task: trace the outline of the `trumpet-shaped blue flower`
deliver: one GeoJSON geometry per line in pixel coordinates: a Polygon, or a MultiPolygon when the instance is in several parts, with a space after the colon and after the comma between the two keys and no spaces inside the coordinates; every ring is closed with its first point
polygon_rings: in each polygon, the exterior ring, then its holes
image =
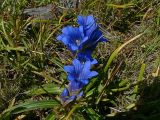
{"type": "MultiPolygon", "coordinates": [[[[69,84],[69,88],[67,89],[65,88],[62,93],[61,96],[62,103],[66,103],[65,104],[70,102],[76,99],[76,98],[80,98],[83,94],[83,91],[80,90],[87,84],[88,84],[89,80],[89,78],[91,78],[97,75],[98,73],[95,71],[90,71],[91,65],[92,65],[91,61],[81,62],[77,59],[74,59],[73,61],[73,65],[69,66],[65,66],[64,69],[68,74],[68,80],[70,81],[69,84]]],[[[95,62],[97,61],[95,60],[94,60],[95,62]]]]}
{"type": "Polygon", "coordinates": [[[62,91],[60,98],[61,96],[61,101],[63,105],[65,105],[73,101],[73,100],[81,98],[83,95],[83,91],[78,90],[70,91],[69,92],[70,88],[69,90],[66,88],[64,88],[63,93],[62,91]],[[70,94],[69,95],[69,93],[70,93],[70,94]]]}
{"type": "Polygon", "coordinates": [[[74,52],[82,48],[82,43],[88,40],[88,37],[84,35],[84,31],[82,26],[77,27],[67,26],[68,27],[64,27],[62,30],[62,34],[57,37],[57,40],[59,40],[65,44],[72,52],[74,52]]]}
{"type": "MultiPolygon", "coordinates": [[[[77,22],[80,26],[79,27],[75,27],[69,26],[63,28],[62,30],[62,34],[57,37],[57,40],[59,40],[65,44],[72,52],[78,51],[78,53],[82,53],[81,52],[86,50],[87,48],[90,52],[90,54],[86,56],[91,57],[91,56],[92,51],[94,50],[98,43],[99,42],[107,41],[106,40],[103,36],[101,31],[99,30],[98,26],[95,21],[93,15],[88,15],[90,16],[78,16],[77,21],[77,22]]],[[[87,54],[89,53],[89,52],[87,52],[87,54]]]]}
{"type": "Polygon", "coordinates": [[[74,59],[73,61],[73,65],[71,66],[65,66],[64,69],[68,74],[68,80],[70,81],[74,81],[79,82],[85,85],[88,84],[89,80],[88,79],[93,77],[97,75],[98,73],[95,71],[90,71],[91,65],[92,65],[91,61],[86,61],[85,63],[81,63],[78,59],[74,59]]]}
{"type": "Polygon", "coordinates": [[[96,30],[98,27],[95,20],[94,19],[93,15],[85,16],[80,16],[80,14],[77,18],[77,23],[81,26],[83,26],[85,33],[87,36],[90,36],[94,30],[96,30]]]}
{"type": "Polygon", "coordinates": [[[70,95],[68,89],[66,88],[64,88],[63,92],[62,92],[60,97],[61,97],[62,104],[67,104],[72,101],[76,99],[76,95],[70,95]]]}
{"type": "Polygon", "coordinates": [[[93,51],[96,47],[99,42],[105,42],[107,41],[103,36],[101,29],[100,31],[98,26],[95,21],[93,15],[88,15],[90,16],[78,16],[77,21],[77,23],[81,26],[83,26],[84,31],[84,35],[88,37],[88,40],[84,41],[82,44],[83,47],[81,51],[79,51],[78,55],[78,59],[86,58],[86,60],[90,59],[91,60],[93,59],[91,55],[93,51]]]}

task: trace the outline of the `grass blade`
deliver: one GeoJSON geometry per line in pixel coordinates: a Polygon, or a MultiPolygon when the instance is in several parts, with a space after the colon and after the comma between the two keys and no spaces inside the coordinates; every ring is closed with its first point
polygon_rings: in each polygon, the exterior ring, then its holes
{"type": "Polygon", "coordinates": [[[20,104],[13,107],[5,110],[2,114],[3,115],[4,114],[8,114],[8,113],[12,114],[16,114],[24,112],[33,110],[37,109],[41,109],[46,108],[44,109],[49,108],[53,108],[54,106],[58,106],[59,104],[57,101],[53,100],[44,100],[42,101],[29,101],[24,103],[20,103],[20,104]]]}
{"type": "Polygon", "coordinates": [[[36,87],[29,90],[24,93],[28,95],[31,96],[35,95],[48,94],[60,94],[62,91],[62,89],[56,85],[52,83],[48,84],[45,84],[40,87],[36,87]]]}

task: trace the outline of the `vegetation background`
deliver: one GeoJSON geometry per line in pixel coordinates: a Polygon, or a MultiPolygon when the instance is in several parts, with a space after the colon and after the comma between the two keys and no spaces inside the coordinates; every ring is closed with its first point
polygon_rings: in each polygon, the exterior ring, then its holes
{"type": "Polygon", "coordinates": [[[80,2],[72,0],[1,0],[0,5],[0,78],[0,120],[51,120],[55,119],[92,120],[156,120],[160,118],[160,0],[80,0],[80,2]],[[67,25],[75,25],[77,15],[88,15],[93,14],[105,36],[110,42],[99,44],[93,56],[98,60],[99,64],[92,68],[99,72],[99,76],[90,80],[90,83],[84,89],[85,95],[82,99],[73,102],[66,106],[61,105],[59,96],[66,83],[67,86],[66,74],[63,69],[63,66],[71,63],[73,57],[69,51],[59,42],[55,38],[60,32],[61,28],[67,25]],[[45,12],[49,9],[49,12],[45,12]]]}

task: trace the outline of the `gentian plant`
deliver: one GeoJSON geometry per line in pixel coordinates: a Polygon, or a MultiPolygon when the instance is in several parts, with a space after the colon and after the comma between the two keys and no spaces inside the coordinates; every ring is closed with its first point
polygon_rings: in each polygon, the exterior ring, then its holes
{"type": "Polygon", "coordinates": [[[102,32],[99,28],[92,14],[88,16],[78,16],[77,21],[77,22],[79,26],[78,27],[68,26],[63,28],[62,30],[62,34],[60,34],[56,39],[60,41],[74,54],[75,58],[72,63],[74,63],[72,65],[64,66],[64,70],[68,73],[68,77],[67,78],[69,82],[68,88],[65,88],[62,93],[61,96],[61,100],[63,105],[65,105],[71,102],[72,101],[77,99],[83,96],[83,93],[82,88],[89,83],[89,79],[93,77],[98,75],[99,74],[95,71],[91,71],[91,66],[97,63],[97,60],[92,58],[92,54],[96,47],[99,42],[106,42],[107,40],[103,37],[102,32]]]}

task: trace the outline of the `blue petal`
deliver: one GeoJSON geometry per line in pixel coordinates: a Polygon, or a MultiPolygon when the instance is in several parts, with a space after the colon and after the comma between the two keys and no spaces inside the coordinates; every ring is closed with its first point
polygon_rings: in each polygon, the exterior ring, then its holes
{"type": "Polygon", "coordinates": [[[72,96],[66,101],[69,102],[67,101],[72,101],[77,97],[73,95],[74,96],[72,96]]]}
{"type": "Polygon", "coordinates": [[[90,36],[95,29],[98,29],[98,27],[95,20],[94,19],[93,15],[88,15],[90,16],[78,16],[77,21],[77,22],[81,27],[82,25],[85,31],[85,36],[86,34],[89,38],[90,36]]]}
{"type": "Polygon", "coordinates": [[[67,104],[71,102],[76,99],[76,96],[70,96],[65,102],[64,104],[66,105],[67,104]]]}
{"type": "Polygon", "coordinates": [[[68,36],[66,36],[63,34],[59,35],[59,37],[58,35],[57,40],[62,41],[65,45],[68,44],[68,38],[69,40],[68,36]]]}
{"type": "Polygon", "coordinates": [[[91,65],[90,61],[89,61],[85,62],[85,63],[83,67],[83,69],[80,73],[79,77],[79,81],[86,85],[87,83],[88,85],[88,76],[90,72],[90,69],[91,65]]]}
{"type": "Polygon", "coordinates": [[[79,28],[80,34],[83,39],[84,36],[84,31],[83,26],[79,26],[79,28]]]}
{"type": "Polygon", "coordinates": [[[77,96],[77,99],[81,98],[83,95],[84,94],[82,90],[77,96]]]}
{"type": "Polygon", "coordinates": [[[66,46],[68,43],[68,39],[70,39],[66,36],[64,36],[61,40],[66,46]]]}
{"type": "Polygon", "coordinates": [[[55,39],[59,40],[62,40],[63,36],[62,34],[60,35],[55,39]]]}
{"type": "Polygon", "coordinates": [[[83,84],[87,85],[89,82],[89,80],[87,79],[83,79],[81,80],[83,84]]]}
{"type": "Polygon", "coordinates": [[[64,70],[67,72],[73,72],[74,71],[74,67],[72,66],[64,66],[64,70]]]}
{"type": "Polygon", "coordinates": [[[88,77],[91,78],[98,75],[99,74],[95,71],[94,71],[90,72],[90,73],[88,77]]]}
{"type": "Polygon", "coordinates": [[[83,26],[85,21],[84,18],[84,17],[79,15],[77,18],[77,22],[78,24],[83,26]]]}
{"type": "Polygon", "coordinates": [[[67,26],[62,29],[62,33],[65,33],[63,34],[68,35],[72,32],[73,28],[72,26],[67,26]]]}
{"type": "Polygon", "coordinates": [[[74,51],[78,50],[78,46],[71,44],[73,45],[70,45],[71,50],[74,51]]]}
{"type": "Polygon", "coordinates": [[[107,40],[107,38],[106,40],[103,36],[100,40],[100,42],[106,42],[107,40]]]}
{"type": "Polygon", "coordinates": [[[64,88],[63,92],[62,92],[60,97],[61,97],[62,102],[64,102],[68,99],[69,93],[67,88],[64,88]]]}
{"type": "Polygon", "coordinates": [[[63,97],[65,97],[69,95],[68,89],[66,88],[65,87],[61,95],[63,97]]]}
{"type": "Polygon", "coordinates": [[[77,18],[77,22],[79,25],[87,27],[88,26],[94,24],[92,23],[96,23],[95,22],[93,15],[88,15],[90,16],[78,16],[77,18]]]}
{"type": "Polygon", "coordinates": [[[80,64],[79,60],[78,59],[74,59],[73,62],[74,67],[75,66],[80,64]]]}
{"type": "Polygon", "coordinates": [[[71,81],[69,85],[69,91],[73,96],[73,92],[75,92],[75,95],[83,86],[80,82],[76,81],[71,81]]]}
{"type": "Polygon", "coordinates": [[[94,58],[91,62],[92,65],[97,64],[99,62],[95,59],[94,58]]]}
{"type": "Polygon", "coordinates": [[[71,81],[75,80],[75,77],[73,75],[69,74],[67,78],[70,82],[71,81]]]}
{"type": "Polygon", "coordinates": [[[90,61],[86,61],[84,65],[83,71],[84,70],[86,72],[88,72],[91,67],[91,62],[90,61]]]}
{"type": "MultiPolygon", "coordinates": [[[[80,73],[80,72],[82,68],[83,67],[78,59],[74,59],[73,61],[74,69],[75,67],[75,72],[76,74],[80,73]]],[[[78,76],[77,75],[77,77],[78,77],[78,76]]]]}

